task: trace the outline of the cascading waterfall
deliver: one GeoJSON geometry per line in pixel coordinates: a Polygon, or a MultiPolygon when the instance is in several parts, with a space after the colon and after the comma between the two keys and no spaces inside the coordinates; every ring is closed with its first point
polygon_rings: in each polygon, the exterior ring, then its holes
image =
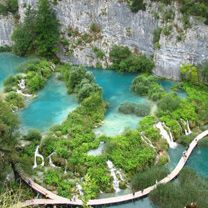
{"type": "Polygon", "coordinates": [[[67,160],[65,158],[65,165],[64,174],[67,174],[67,160]]]}
{"type": "Polygon", "coordinates": [[[57,153],[54,152],[52,153],[48,156],[49,162],[50,167],[56,168],[57,166],[53,163],[52,158],[53,155],[57,153]]]}
{"type": "Polygon", "coordinates": [[[144,132],[141,132],[141,139],[149,146],[155,150],[157,148],[152,144],[151,140],[148,139],[144,134],[144,132]]]}
{"type": "Polygon", "coordinates": [[[170,128],[169,128],[164,124],[166,123],[159,122],[154,126],[161,131],[160,132],[160,133],[163,139],[164,138],[168,143],[170,148],[175,148],[177,145],[178,144],[174,142],[173,136],[170,130],[170,128]]]}
{"type": "Polygon", "coordinates": [[[84,195],[82,187],[78,182],[76,185],[77,192],[78,191],[81,197],[82,196],[84,195]]]}
{"type": "Polygon", "coordinates": [[[120,177],[121,180],[124,178],[120,176],[121,174],[120,172],[120,175],[119,173],[114,166],[112,162],[113,161],[108,160],[107,163],[107,165],[111,174],[111,175],[113,178],[113,186],[116,193],[120,191],[119,185],[119,181],[117,177],[116,173],[118,173],[120,177]]]}
{"type": "Polygon", "coordinates": [[[190,128],[189,121],[187,120],[186,122],[184,119],[180,119],[183,125],[184,131],[185,131],[185,135],[190,135],[192,132],[190,128]]]}
{"type": "Polygon", "coordinates": [[[25,85],[25,80],[23,79],[21,79],[18,84],[19,88],[22,90],[24,90],[26,86],[25,85]]]}
{"type": "Polygon", "coordinates": [[[44,166],[44,158],[39,152],[39,144],[36,148],[34,158],[34,162],[33,169],[37,168],[38,164],[37,166],[37,160],[38,156],[40,159],[41,157],[42,163],[39,165],[44,166]]]}

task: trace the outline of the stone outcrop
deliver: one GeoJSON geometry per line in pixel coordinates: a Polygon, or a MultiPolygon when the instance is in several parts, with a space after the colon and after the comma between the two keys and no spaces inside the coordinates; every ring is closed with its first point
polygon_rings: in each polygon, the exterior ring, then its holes
{"type": "Polygon", "coordinates": [[[14,28],[14,19],[12,15],[6,16],[1,16],[0,14],[0,46],[10,46],[12,44],[11,37],[12,32],[14,28]]]}
{"type": "MultiPolygon", "coordinates": [[[[154,49],[153,40],[153,35],[154,31],[158,26],[162,26],[160,20],[155,18],[155,15],[160,13],[159,7],[154,3],[147,7],[147,11],[140,11],[136,14],[131,12],[125,3],[121,0],[60,0],[54,6],[58,19],[60,20],[63,37],[68,43],[63,47],[59,56],[64,61],[71,61],[76,64],[81,64],[95,67],[98,63],[103,66],[107,66],[109,62],[108,54],[112,45],[117,44],[125,45],[138,52],[144,53],[154,57],[156,66],[154,72],[156,75],[176,80],[180,79],[180,73],[179,68],[182,63],[193,63],[197,64],[202,62],[208,58],[208,27],[201,23],[194,24],[191,28],[186,31],[183,40],[178,41],[177,34],[174,29],[170,36],[161,35],[159,49],[154,49]],[[76,30],[80,36],[84,35],[90,36],[91,40],[79,45],[74,46],[75,43],[80,41],[76,35],[72,37],[68,35],[70,30],[76,30]],[[101,49],[106,55],[105,60],[100,60],[92,50],[94,47],[101,49]],[[100,33],[95,35],[91,34],[90,27],[93,22],[100,27],[100,33]]],[[[0,45],[12,44],[10,38],[13,27],[13,21],[11,17],[0,17],[0,45]]],[[[23,21],[24,17],[25,5],[30,5],[35,6],[38,0],[18,0],[19,4],[19,8],[20,20],[23,21]]],[[[180,25],[180,15],[177,11],[177,7],[174,8],[176,14],[173,24],[180,25]]],[[[150,0],[146,0],[149,4],[150,0]]]]}

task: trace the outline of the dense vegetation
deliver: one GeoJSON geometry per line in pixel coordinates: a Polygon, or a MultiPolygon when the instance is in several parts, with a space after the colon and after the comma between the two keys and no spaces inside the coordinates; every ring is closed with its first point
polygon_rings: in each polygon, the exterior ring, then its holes
{"type": "Polygon", "coordinates": [[[0,100],[0,140],[1,144],[0,151],[0,187],[3,186],[4,181],[8,170],[10,170],[14,163],[15,163],[17,155],[15,149],[16,143],[17,145],[16,134],[16,129],[18,128],[19,122],[17,117],[11,110],[7,103],[0,100]]]}
{"type": "Polygon", "coordinates": [[[161,185],[157,187],[157,189],[153,191],[150,195],[151,200],[158,206],[161,208],[172,208],[174,207],[181,208],[185,207],[190,208],[194,207],[195,208],[199,207],[202,208],[206,208],[208,205],[208,197],[207,199],[208,191],[208,187],[207,178],[203,178],[199,176],[191,170],[187,169],[183,169],[178,179],[177,183],[169,183],[165,185],[161,185]]]}
{"type": "Polygon", "coordinates": [[[15,111],[16,107],[17,109],[25,107],[24,96],[29,95],[33,95],[36,93],[45,86],[45,84],[52,74],[55,69],[55,65],[51,62],[48,61],[44,59],[34,59],[20,66],[19,71],[22,72],[18,74],[7,78],[4,83],[4,90],[7,94],[5,99],[15,111]],[[22,89],[20,86],[20,83],[23,81],[25,86],[24,85],[22,89]]]}
{"type": "Polygon", "coordinates": [[[138,76],[133,80],[131,88],[131,90],[137,94],[140,95],[144,96],[148,96],[151,100],[156,101],[160,99],[164,96],[165,92],[163,88],[160,86],[155,77],[150,75],[143,74],[138,76]]]}
{"type": "Polygon", "coordinates": [[[59,23],[56,17],[55,13],[50,4],[48,0],[40,0],[38,3],[38,7],[36,11],[30,7],[27,8],[26,14],[24,22],[19,24],[12,36],[14,43],[13,49],[15,53],[22,56],[30,54],[34,54],[48,58],[53,58],[58,49],[59,35],[59,23]]]}
{"type": "Polygon", "coordinates": [[[113,64],[109,67],[112,69],[117,70],[121,72],[144,72],[151,73],[152,70],[154,66],[154,64],[152,60],[144,55],[133,53],[131,51],[128,47],[124,46],[114,45],[111,50],[109,55],[112,63],[113,64]]]}
{"type": "Polygon", "coordinates": [[[9,13],[16,14],[16,13],[18,10],[18,1],[16,0],[5,0],[4,2],[0,2],[0,15],[8,15],[9,13]]]}

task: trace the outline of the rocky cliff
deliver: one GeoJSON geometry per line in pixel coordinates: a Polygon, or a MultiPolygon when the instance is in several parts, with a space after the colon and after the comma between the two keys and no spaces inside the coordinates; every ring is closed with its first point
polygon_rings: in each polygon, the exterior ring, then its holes
{"type": "Polygon", "coordinates": [[[14,27],[14,19],[12,15],[6,16],[1,16],[0,14],[0,46],[5,46],[9,45],[8,46],[12,44],[11,37],[12,32],[14,27]]]}
{"type": "MultiPolygon", "coordinates": [[[[180,78],[179,66],[183,63],[200,63],[208,58],[208,27],[201,23],[193,23],[192,27],[186,30],[182,39],[178,39],[179,32],[176,30],[180,25],[180,15],[177,11],[177,7],[175,7],[175,17],[172,23],[174,26],[169,36],[161,34],[159,42],[159,46],[156,50],[153,43],[153,36],[155,29],[166,24],[161,21],[161,17],[156,18],[156,14],[163,15],[160,10],[157,4],[151,4],[149,0],[146,1],[148,5],[146,11],[140,11],[137,13],[132,13],[126,4],[121,0],[62,0],[57,3],[54,8],[60,21],[64,45],[63,43],[62,51],[59,55],[63,61],[71,61],[76,64],[82,64],[90,66],[94,66],[98,65],[107,66],[109,62],[108,57],[109,51],[113,44],[118,44],[125,45],[138,52],[144,53],[155,58],[156,67],[154,71],[156,75],[176,80],[180,78]],[[102,61],[93,50],[95,48],[101,50],[107,55],[102,61]],[[99,27],[99,31],[95,32],[92,31],[92,25],[99,27]]],[[[13,27],[13,20],[9,17],[0,17],[0,45],[11,44],[10,37],[13,27]]],[[[36,5],[36,0],[19,0],[19,8],[20,20],[23,20],[25,8],[25,5],[36,5]]]]}

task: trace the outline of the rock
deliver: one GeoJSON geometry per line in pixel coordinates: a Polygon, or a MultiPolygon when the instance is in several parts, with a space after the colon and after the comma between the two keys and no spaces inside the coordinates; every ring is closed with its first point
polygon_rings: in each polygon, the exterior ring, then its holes
{"type": "Polygon", "coordinates": [[[12,45],[11,36],[14,29],[14,23],[15,23],[14,19],[12,15],[4,16],[0,15],[0,46],[10,46],[12,45]]]}

